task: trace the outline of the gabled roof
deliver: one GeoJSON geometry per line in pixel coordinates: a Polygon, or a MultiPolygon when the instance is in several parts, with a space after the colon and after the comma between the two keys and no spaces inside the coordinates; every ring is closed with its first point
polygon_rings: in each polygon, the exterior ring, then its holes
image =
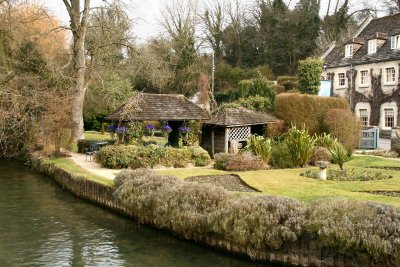
{"type": "Polygon", "coordinates": [[[196,105],[191,102],[182,95],[172,94],[158,94],[138,93],[130,99],[114,112],[106,117],[107,120],[129,121],[134,120],[168,120],[172,121],[191,120],[206,120],[210,118],[207,112],[206,112],[196,105]]]}
{"type": "Polygon", "coordinates": [[[360,49],[355,52],[352,58],[345,58],[345,49],[344,45],[337,45],[325,58],[325,64],[327,68],[343,66],[352,64],[354,65],[371,63],[372,62],[377,62],[395,60],[400,60],[400,51],[392,50],[391,45],[390,37],[396,35],[400,34],[400,13],[398,13],[393,15],[372,19],[369,23],[355,38],[358,40],[365,40],[365,42],[360,49]],[[378,46],[376,54],[368,54],[368,43],[367,41],[372,39],[380,39],[385,42],[382,46],[378,46]],[[384,40],[386,35],[388,39],[384,40]]]}
{"type": "Polygon", "coordinates": [[[238,108],[229,108],[221,110],[214,114],[212,116],[210,120],[205,122],[206,124],[222,126],[229,127],[236,126],[257,125],[262,124],[266,124],[270,122],[275,122],[279,120],[272,115],[265,113],[253,111],[242,107],[238,108]]]}

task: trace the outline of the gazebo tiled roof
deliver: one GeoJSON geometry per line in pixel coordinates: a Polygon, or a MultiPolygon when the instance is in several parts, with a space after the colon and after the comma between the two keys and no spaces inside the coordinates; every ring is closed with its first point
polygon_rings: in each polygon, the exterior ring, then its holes
{"type": "Polygon", "coordinates": [[[191,102],[182,95],[172,94],[160,94],[138,93],[120,107],[114,112],[105,118],[109,120],[127,121],[136,120],[167,120],[171,121],[194,120],[206,120],[210,118],[207,112],[206,112],[196,105],[191,102]]]}
{"type": "Polygon", "coordinates": [[[229,108],[221,110],[214,114],[212,116],[210,120],[205,122],[206,124],[213,125],[223,126],[227,127],[242,126],[254,125],[265,124],[278,121],[278,119],[271,115],[266,113],[258,112],[241,107],[237,108],[229,108]]]}

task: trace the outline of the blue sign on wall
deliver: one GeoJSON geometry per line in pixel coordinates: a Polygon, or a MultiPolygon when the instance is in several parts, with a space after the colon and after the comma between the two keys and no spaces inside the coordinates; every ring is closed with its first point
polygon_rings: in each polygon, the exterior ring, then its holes
{"type": "Polygon", "coordinates": [[[331,87],[332,81],[330,80],[321,80],[319,92],[318,91],[318,96],[324,96],[328,97],[331,96],[331,87]]]}

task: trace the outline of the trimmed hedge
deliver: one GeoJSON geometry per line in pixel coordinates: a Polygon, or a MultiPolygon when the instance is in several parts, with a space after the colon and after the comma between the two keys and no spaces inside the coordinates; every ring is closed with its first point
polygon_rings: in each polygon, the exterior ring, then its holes
{"type": "Polygon", "coordinates": [[[287,92],[298,88],[299,84],[298,85],[298,80],[297,76],[279,76],[278,75],[277,80],[278,85],[283,87],[283,92],[287,92]]]}
{"type": "Polygon", "coordinates": [[[360,138],[360,132],[362,128],[362,124],[358,121],[354,113],[349,110],[345,109],[334,109],[327,111],[324,117],[324,124],[326,128],[346,149],[350,156],[354,149],[358,147],[360,138]]]}
{"type": "Polygon", "coordinates": [[[165,229],[186,238],[214,236],[245,246],[250,251],[267,248],[276,249],[282,249],[285,245],[303,238],[312,245],[320,246],[325,250],[336,251],[361,264],[379,266],[397,266],[400,261],[400,209],[374,203],[370,203],[341,199],[314,202],[311,206],[306,206],[295,200],[274,196],[239,194],[229,192],[219,187],[208,184],[190,183],[183,181],[171,176],[161,175],[149,170],[124,171],[116,177],[116,181],[119,186],[114,194],[117,200],[136,215],[139,221],[143,223],[150,223],[160,228],[165,229]]]}
{"type": "Polygon", "coordinates": [[[303,124],[310,134],[321,133],[324,131],[324,124],[323,124],[325,113],[332,109],[345,109],[349,110],[349,106],[346,99],[333,97],[321,97],[312,95],[308,95],[288,93],[278,94],[276,98],[275,109],[275,113],[277,117],[284,120],[289,127],[292,124],[302,128],[303,124]]]}
{"type": "Polygon", "coordinates": [[[170,167],[186,167],[190,164],[197,166],[205,166],[211,163],[211,159],[207,151],[206,151],[200,147],[185,147],[181,148],[165,147],[160,147],[156,145],[143,146],[123,145],[116,145],[114,146],[107,146],[101,149],[96,155],[96,161],[104,167],[115,169],[116,168],[125,168],[129,167],[134,169],[139,168],[150,168],[159,165],[170,167]]]}

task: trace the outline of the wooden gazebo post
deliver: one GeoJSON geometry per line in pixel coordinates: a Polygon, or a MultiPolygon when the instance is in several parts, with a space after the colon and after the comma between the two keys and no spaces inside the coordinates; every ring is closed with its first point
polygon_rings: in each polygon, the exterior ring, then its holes
{"type": "Polygon", "coordinates": [[[229,149],[229,128],[225,128],[225,140],[224,149],[225,153],[228,153],[229,149]]]}

